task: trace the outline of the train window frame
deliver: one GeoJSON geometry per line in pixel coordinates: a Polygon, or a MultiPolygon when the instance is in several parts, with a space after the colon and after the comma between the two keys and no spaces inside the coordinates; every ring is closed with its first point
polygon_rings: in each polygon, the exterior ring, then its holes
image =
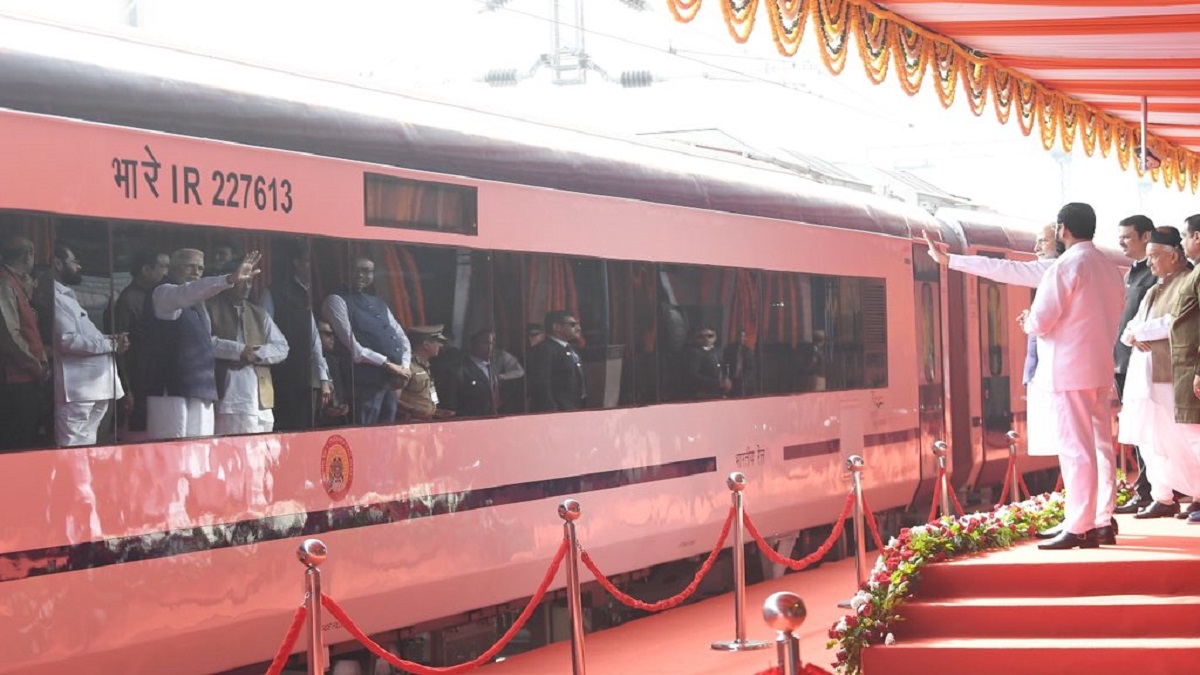
{"type": "MultiPolygon", "coordinates": [[[[478,188],[474,186],[434,181],[418,180],[364,171],[363,182],[364,223],[366,227],[439,232],[472,236],[478,236],[478,188]],[[418,212],[415,219],[390,217],[383,212],[381,203],[391,190],[399,191],[412,188],[420,198],[431,197],[438,203],[436,220],[424,220],[418,212]],[[459,206],[458,218],[445,222],[441,220],[443,199],[452,199],[452,206],[459,206]]],[[[414,208],[409,203],[410,211],[420,211],[414,208]]],[[[413,200],[419,206],[421,200],[413,200]]]]}

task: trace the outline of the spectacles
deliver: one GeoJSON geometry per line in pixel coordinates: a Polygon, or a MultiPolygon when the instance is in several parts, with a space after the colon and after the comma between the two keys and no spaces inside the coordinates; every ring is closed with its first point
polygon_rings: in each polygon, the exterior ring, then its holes
{"type": "Polygon", "coordinates": [[[562,321],[561,323],[569,327],[572,327],[580,325],[578,321],[572,320],[568,320],[570,321],[562,321]]]}
{"type": "Polygon", "coordinates": [[[699,334],[701,337],[706,338],[715,338],[716,336],[714,332],[704,332],[699,334]]]}

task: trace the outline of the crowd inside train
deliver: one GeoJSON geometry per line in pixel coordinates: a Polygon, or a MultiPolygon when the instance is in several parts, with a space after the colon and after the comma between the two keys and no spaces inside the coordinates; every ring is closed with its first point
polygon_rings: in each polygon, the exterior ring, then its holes
{"type": "Polygon", "coordinates": [[[401,423],[880,386],[886,383],[886,327],[864,325],[859,304],[864,296],[883,299],[884,280],[392,244],[369,245],[317,238],[216,233],[198,228],[170,236],[147,225],[61,223],[38,228],[17,217],[0,230],[1,416],[10,422],[0,448],[12,450],[302,430],[323,427],[401,423]],[[119,287],[114,269],[128,268],[128,282],[119,287]],[[156,237],[171,248],[146,248],[156,237]],[[114,237],[137,247],[128,254],[114,237]],[[102,256],[94,267],[83,252],[102,256]]]}
{"type": "Polygon", "coordinates": [[[1116,513],[1125,513],[1142,520],[1175,516],[1200,525],[1200,364],[1200,270],[1193,267],[1200,258],[1200,214],[1184,219],[1183,227],[1157,226],[1144,214],[1123,218],[1118,225],[1118,244],[1131,263],[1122,276],[1095,244],[1096,216],[1089,204],[1073,203],[1061,208],[1055,223],[1045,226],[1035,244],[1036,261],[1022,262],[948,253],[946,247],[928,239],[930,256],[944,266],[997,281],[1036,288],[1032,306],[1015,318],[1029,337],[1024,381],[1028,388],[1029,453],[1058,456],[1067,493],[1066,516],[1061,526],[1039,534],[1049,541],[1039,546],[1050,551],[1116,544],[1116,513]],[[1120,397],[1119,442],[1134,446],[1139,466],[1134,498],[1118,508],[1115,503],[1115,458],[1111,430],[1111,396],[1120,397]]]}

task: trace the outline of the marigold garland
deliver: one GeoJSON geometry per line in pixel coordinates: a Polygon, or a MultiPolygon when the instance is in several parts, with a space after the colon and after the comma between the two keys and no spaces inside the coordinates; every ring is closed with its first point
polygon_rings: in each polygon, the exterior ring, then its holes
{"type": "Polygon", "coordinates": [[[902,26],[892,32],[893,38],[893,46],[892,50],[899,82],[903,91],[910,96],[915,95],[920,89],[932,56],[932,43],[926,40],[918,33],[902,26]]]}
{"type": "MultiPolygon", "coordinates": [[[[1077,134],[1086,155],[1091,156],[1097,147],[1107,159],[1115,149],[1122,170],[1128,170],[1136,140],[1131,124],[1056,90],[1051,90],[987,56],[970,51],[945,36],[934,33],[869,0],[768,0],[764,3],[777,52],[787,57],[797,54],[809,14],[815,12],[813,23],[821,59],[830,73],[839,74],[845,69],[850,39],[856,39],[866,75],[872,82],[881,83],[893,67],[903,92],[911,96],[919,91],[932,62],[937,96],[944,108],[953,104],[960,77],[972,112],[981,116],[990,93],[998,122],[1008,124],[1015,101],[1019,129],[1028,137],[1036,124],[1043,148],[1051,149],[1057,137],[1065,151],[1073,149],[1077,134]]],[[[1162,167],[1149,172],[1152,179],[1169,186],[1173,181],[1180,190],[1200,191],[1200,157],[1186,148],[1151,136],[1148,144],[1162,160],[1162,167]]],[[[726,27],[736,43],[745,43],[753,30],[760,0],[720,0],[726,27]]],[[[665,0],[674,19],[686,24],[696,18],[703,0],[665,0]]],[[[1144,175],[1139,161],[1133,161],[1136,172],[1144,175]]]]}
{"type": "Polygon", "coordinates": [[[754,27],[759,0],[745,0],[738,5],[738,0],[721,0],[721,6],[725,17],[725,21],[729,34],[737,43],[746,43],[754,27]]]}
{"type": "Polygon", "coordinates": [[[808,12],[809,4],[803,0],[769,0],[768,15],[772,28],[772,36],[778,52],[785,56],[791,57],[797,53],[802,39],[808,12]]]}

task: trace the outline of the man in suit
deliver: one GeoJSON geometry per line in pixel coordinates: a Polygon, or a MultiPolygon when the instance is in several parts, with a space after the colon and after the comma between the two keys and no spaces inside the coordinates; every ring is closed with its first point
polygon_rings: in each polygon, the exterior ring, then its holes
{"type": "Polygon", "coordinates": [[[729,395],[733,397],[751,396],[757,393],[758,377],[754,351],[748,344],[746,330],[738,330],[737,339],[726,346],[723,351],[722,360],[728,370],[728,377],[731,384],[729,395]]]}
{"type": "Polygon", "coordinates": [[[570,313],[563,310],[554,310],[547,313],[545,319],[546,339],[528,352],[528,382],[531,412],[571,410],[584,408],[586,404],[584,378],[581,360],[571,344],[580,335],[580,322],[570,313]]]}
{"type": "Polygon", "coordinates": [[[474,333],[470,338],[468,345],[468,352],[461,362],[461,374],[458,382],[457,403],[457,412],[459,416],[484,416],[496,414],[499,406],[500,393],[499,364],[496,359],[495,334],[489,329],[484,329],[474,333]]]}
{"type": "Polygon", "coordinates": [[[145,375],[141,370],[142,360],[140,353],[144,346],[145,339],[142,318],[145,305],[145,298],[161,281],[167,272],[170,263],[168,254],[152,251],[143,251],[135,254],[130,267],[131,281],[121,292],[111,308],[111,320],[114,333],[127,333],[129,337],[129,349],[125,354],[118,353],[116,358],[118,373],[127,396],[126,405],[117,408],[119,439],[124,440],[138,440],[145,436],[146,426],[146,410],[145,375]]]}
{"type": "Polygon", "coordinates": [[[684,354],[683,365],[683,383],[689,398],[698,399],[720,398],[731,389],[731,383],[725,373],[715,346],[716,338],[716,330],[710,325],[703,325],[693,333],[693,343],[684,354]]]}
{"type": "Polygon", "coordinates": [[[55,293],[54,367],[55,383],[55,435],[57,444],[62,447],[96,444],[99,426],[112,401],[121,399],[125,396],[117,371],[115,356],[124,353],[130,346],[128,333],[105,335],[96,327],[80,304],[72,287],[82,283],[82,265],[70,247],[60,241],[54,245],[53,269],[55,293]]]}
{"type": "MultiPolygon", "coordinates": [[[[1151,234],[1155,229],[1151,219],[1143,215],[1132,215],[1120,221],[1118,228],[1118,244],[1127,257],[1133,261],[1125,279],[1124,305],[1118,328],[1118,336],[1122,336],[1129,322],[1137,314],[1142,298],[1157,281],[1147,262],[1147,248],[1151,234]]],[[[1120,513],[1135,513],[1142,509],[1153,505],[1147,468],[1139,450],[1135,447],[1134,451],[1138,466],[1138,477],[1135,485],[1136,497],[1116,511],[1120,513]]],[[[1114,377],[1118,396],[1123,398],[1127,371],[1132,348],[1118,339],[1114,347],[1114,377]]]]}
{"type": "Polygon", "coordinates": [[[1110,261],[1093,244],[1097,217],[1088,204],[1070,203],[1058,211],[1058,236],[1068,249],[1043,276],[1032,306],[1022,319],[1025,332],[1039,337],[1037,371],[1030,384],[1031,406],[1042,405],[1048,410],[1046,433],[1056,440],[1067,497],[1062,533],[1038,547],[1047,550],[1096,547],[1102,541],[1112,541],[1111,519],[1115,503],[1115,470],[1111,443],[1093,433],[1111,414],[1109,394],[1112,390],[1113,348],[1125,290],[1110,261]]]}
{"type": "Polygon", "coordinates": [[[313,426],[316,413],[331,404],[332,387],[328,364],[323,353],[311,297],[311,264],[307,247],[303,242],[297,242],[290,251],[291,277],[264,290],[261,305],[271,317],[289,346],[288,354],[285,360],[271,367],[275,401],[275,430],[284,431],[309,429],[313,426]]]}

